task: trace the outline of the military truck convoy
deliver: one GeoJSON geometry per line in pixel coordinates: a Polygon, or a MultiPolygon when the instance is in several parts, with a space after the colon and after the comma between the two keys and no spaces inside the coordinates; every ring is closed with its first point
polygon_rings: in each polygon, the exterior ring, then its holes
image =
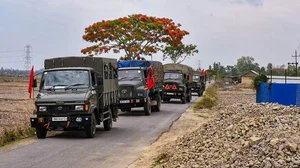
{"type": "Polygon", "coordinates": [[[174,64],[170,63],[172,64],[165,64],[164,67],[164,98],[164,102],[167,102],[171,100],[169,99],[180,99],[182,102],[184,104],[191,101],[192,97],[191,91],[193,79],[192,80],[193,73],[193,69],[190,67],[186,65],[178,64],[174,64]]]}
{"type": "MultiPolygon", "coordinates": [[[[42,75],[38,94],[35,101],[35,109],[34,113],[38,116],[31,119],[31,126],[36,128],[36,134],[38,138],[46,138],[47,131],[54,130],[85,130],[86,136],[90,138],[94,138],[96,131],[96,125],[98,125],[102,122],[105,130],[109,131],[112,127],[112,122],[115,121],[118,116],[117,110],[118,90],[117,65],[117,60],[108,58],[76,57],[60,57],[62,58],[45,59],[44,66],[45,69],[42,75]]],[[[36,86],[36,80],[34,80],[34,86],[36,86]]]]}
{"type": "MultiPolygon", "coordinates": [[[[137,107],[143,107],[145,115],[150,115],[152,111],[161,112],[161,101],[167,102],[171,99],[180,99],[183,103],[190,102],[192,98],[193,69],[187,65],[177,64],[163,64],[157,61],[135,60],[118,61],[115,59],[99,57],[72,57],[58,57],[44,60],[44,69],[38,89],[39,92],[35,100],[35,108],[34,113],[37,117],[30,117],[31,127],[36,128],[36,134],[38,138],[45,138],[48,131],[63,130],[61,131],[76,130],[84,130],[87,137],[92,138],[96,135],[96,125],[103,123],[104,130],[109,131],[112,127],[112,123],[117,121],[118,115],[118,109],[125,112],[137,107]]],[[[33,79],[33,87],[37,87],[37,80],[33,79]]]]}
{"type": "Polygon", "coordinates": [[[123,111],[129,111],[133,108],[138,107],[143,107],[145,115],[150,115],[151,111],[155,111],[159,112],[160,111],[162,95],[163,85],[163,67],[162,63],[157,61],[135,60],[127,60],[125,61],[119,61],[118,63],[119,73],[118,71],[119,87],[119,91],[118,95],[119,95],[118,107],[123,111]]]}
{"type": "Polygon", "coordinates": [[[199,71],[193,71],[193,78],[192,89],[192,93],[197,93],[198,97],[202,96],[204,91],[205,91],[206,85],[205,80],[206,82],[205,76],[206,75],[202,73],[204,72],[202,72],[198,70],[199,71]]]}

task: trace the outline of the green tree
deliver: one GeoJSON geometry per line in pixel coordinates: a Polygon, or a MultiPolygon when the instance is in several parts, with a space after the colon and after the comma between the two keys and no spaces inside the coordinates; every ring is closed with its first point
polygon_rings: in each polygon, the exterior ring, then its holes
{"type": "MultiPolygon", "coordinates": [[[[285,65],[280,65],[282,66],[277,66],[273,67],[275,66],[272,67],[272,71],[271,71],[273,76],[284,76],[285,74],[285,65]]],[[[291,70],[290,72],[292,72],[291,70]]],[[[271,73],[270,74],[271,76],[271,73]]]]}
{"type": "Polygon", "coordinates": [[[265,67],[261,67],[260,69],[260,73],[264,75],[266,75],[267,72],[266,71],[265,67]]]}
{"type": "Polygon", "coordinates": [[[236,65],[239,72],[239,73],[243,74],[251,70],[256,70],[257,65],[253,62],[255,61],[253,57],[247,56],[243,56],[237,60],[237,65],[236,65]]]}
{"type": "Polygon", "coordinates": [[[238,74],[239,76],[238,71],[235,65],[231,66],[233,65],[227,65],[226,68],[226,75],[233,76],[237,76],[238,74]]]}
{"type": "Polygon", "coordinates": [[[177,63],[177,64],[181,63],[188,57],[192,56],[196,53],[198,53],[198,50],[195,48],[198,46],[190,44],[188,45],[187,45],[182,44],[182,45],[173,46],[175,45],[170,46],[166,46],[162,51],[163,53],[163,60],[167,59],[171,59],[173,63],[177,63]]]}

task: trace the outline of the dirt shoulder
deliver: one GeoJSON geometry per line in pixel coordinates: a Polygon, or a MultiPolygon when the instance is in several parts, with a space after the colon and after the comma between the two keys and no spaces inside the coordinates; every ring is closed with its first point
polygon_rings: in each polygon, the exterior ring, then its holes
{"type": "MultiPolygon", "coordinates": [[[[204,109],[196,111],[193,111],[193,106],[186,110],[178,120],[174,122],[169,131],[163,134],[150,146],[144,149],[142,154],[135,162],[131,164],[128,168],[149,168],[158,166],[163,161],[166,156],[166,151],[172,151],[175,146],[178,140],[184,136],[193,132],[206,123],[214,119],[217,114],[221,111],[222,107],[235,102],[239,100],[241,102],[255,102],[254,92],[251,90],[236,90],[219,90],[218,93],[219,100],[217,106],[211,109],[204,109]]],[[[198,101],[201,99],[199,98],[196,100],[198,101]]]]}
{"type": "Polygon", "coordinates": [[[157,158],[161,157],[161,154],[167,149],[171,148],[177,139],[182,136],[188,133],[192,132],[204,123],[209,121],[212,117],[215,112],[216,111],[204,109],[206,110],[201,110],[201,113],[197,113],[193,112],[192,107],[185,111],[180,118],[175,122],[172,125],[169,131],[164,133],[159,137],[155,143],[148,147],[143,150],[143,154],[132,164],[128,167],[131,168],[140,168],[153,167],[158,160],[157,158]]]}

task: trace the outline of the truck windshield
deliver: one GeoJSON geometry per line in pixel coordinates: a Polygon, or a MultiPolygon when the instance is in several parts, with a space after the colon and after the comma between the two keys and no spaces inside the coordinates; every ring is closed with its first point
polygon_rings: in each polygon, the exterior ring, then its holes
{"type": "Polygon", "coordinates": [[[182,73],[177,73],[171,72],[173,73],[170,72],[168,72],[164,74],[164,79],[167,80],[182,80],[183,78],[183,77],[182,73]]]}
{"type": "Polygon", "coordinates": [[[50,71],[44,72],[43,77],[41,80],[41,89],[63,89],[72,87],[73,88],[85,88],[89,87],[89,72],[86,70],[60,70],[58,71],[50,71]]]}
{"type": "Polygon", "coordinates": [[[200,78],[200,76],[198,75],[193,75],[193,81],[198,82],[199,82],[200,78]]]}
{"type": "Polygon", "coordinates": [[[141,70],[119,70],[118,73],[118,80],[121,81],[121,80],[128,81],[141,81],[143,76],[142,76],[143,74],[141,70]]]}

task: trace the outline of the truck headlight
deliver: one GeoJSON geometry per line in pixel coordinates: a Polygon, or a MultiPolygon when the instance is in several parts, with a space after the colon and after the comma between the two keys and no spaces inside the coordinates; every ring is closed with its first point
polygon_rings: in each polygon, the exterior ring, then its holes
{"type": "Polygon", "coordinates": [[[75,108],[76,111],[83,111],[84,109],[83,105],[76,105],[75,108]]]}
{"type": "Polygon", "coordinates": [[[141,97],[145,94],[142,93],[137,93],[137,96],[141,97]]]}
{"type": "Polygon", "coordinates": [[[44,112],[47,110],[46,106],[40,106],[39,109],[39,111],[44,112]]]}

